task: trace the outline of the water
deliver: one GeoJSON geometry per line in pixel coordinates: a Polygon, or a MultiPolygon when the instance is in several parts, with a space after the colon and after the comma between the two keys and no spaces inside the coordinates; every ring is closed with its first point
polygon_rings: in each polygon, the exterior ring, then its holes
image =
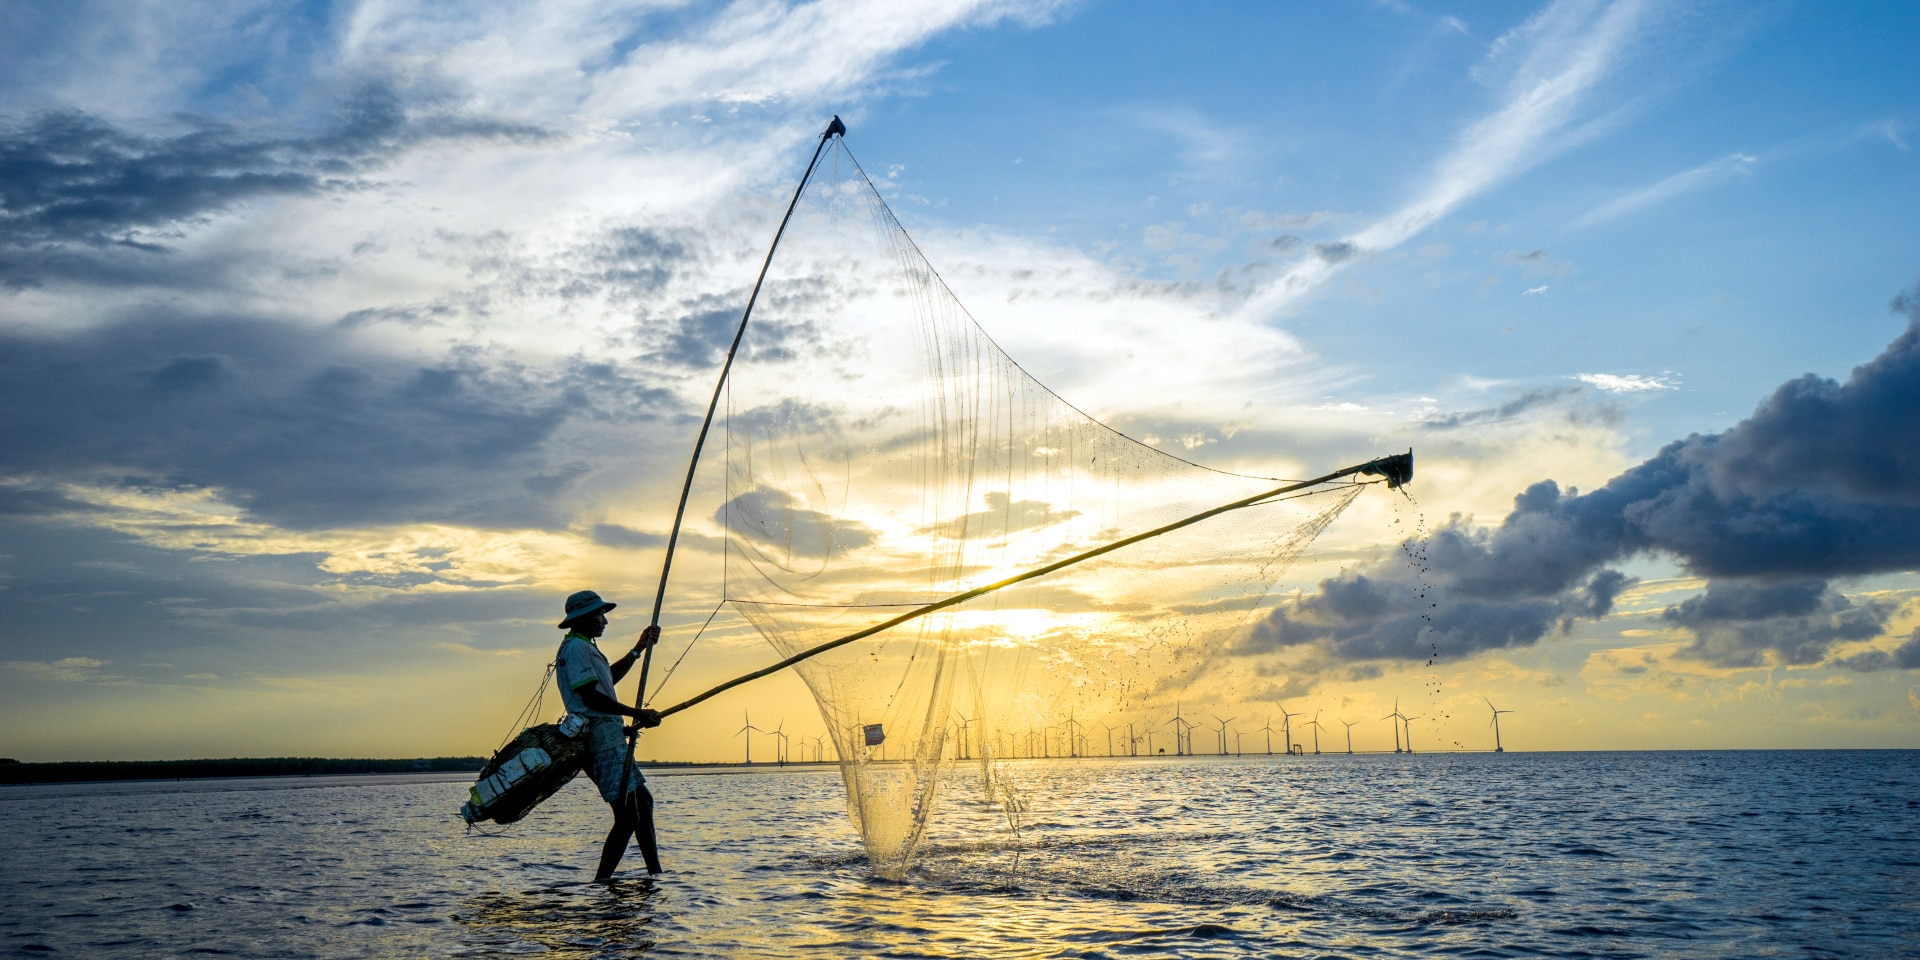
{"type": "Polygon", "coordinates": [[[609,815],[583,779],[501,836],[466,835],[453,814],[467,783],[428,775],[0,788],[0,948],[16,956],[470,956],[1189,957],[1575,956],[1580,957],[1920,957],[1920,754],[1892,751],[1261,757],[1008,765],[1028,802],[1016,843],[1000,806],[984,803],[963,770],[947,793],[930,850],[903,884],[872,879],[845,816],[838,774],[828,769],[653,776],[667,876],[654,883],[630,874],[608,887],[587,882],[609,815]]]}

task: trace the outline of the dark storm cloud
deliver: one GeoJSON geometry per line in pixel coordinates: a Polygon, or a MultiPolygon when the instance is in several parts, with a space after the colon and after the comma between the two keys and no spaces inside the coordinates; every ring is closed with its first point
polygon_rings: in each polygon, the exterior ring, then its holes
{"type": "Polygon", "coordinates": [[[1920,629],[1916,629],[1907,639],[1892,651],[1870,650],[1836,659],[1834,665],[1858,672],[1875,672],[1892,669],[1920,669],[1920,629]]]}
{"type": "Polygon", "coordinates": [[[186,227],[253,200],[365,188],[370,174],[411,146],[441,140],[538,140],[548,135],[534,127],[459,116],[427,102],[408,102],[403,92],[388,83],[369,83],[341,105],[329,128],[310,135],[270,136],[198,116],[179,119],[186,131],[168,136],[147,136],[118,128],[97,117],[73,111],[44,113],[0,129],[0,283],[17,288],[56,279],[82,279],[95,283],[163,282],[180,279],[164,259],[170,240],[186,227]]]}
{"type": "Polygon", "coordinates": [[[1850,599],[1819,579],[1797,579],[1773,584],[1715,580],[1704,593],[1663,611],[1663,620],[1689,629],[1696,638],[1681,654],[1725,666],[1757,666],[1766,663],[1768,654],[1784,664],[1807,665],[1826,660],[1833,646],[1841,642],[1867,640],[1881,636],[1897,605],[1879,601],[1850,599]]]}
{"type": "MultiPolygon", "coordinates": [[[[1516,497],[1514,509],[1496,529],[1445,526],[1424,544],[1425,556],[1415,563],[1388,562],[1323,581],[1315,594],[1278,608],[1245,643],[1249,652],[1312,643],[1348,659],[1426,657],[1435,645],[1454,653],[1530,644],[1579,618],[1603,615],[1628,580],[1606,566],[1639,554],[1669,555],[1712,582],[1704,595],[1667,611],[1666,620],[1696,635],[1682,654],[1726,665],[1821,662],[1837,644],[1879,636],[1894,611],[1884,603],[1849,599],[1828,584],[1834,578],[1920,569],[1920,321],[1842,383],[1810,375],[1781,385],[1750,417],[1720,434],[1689,436],[1585,495],[1542,480],[1516,497]]],[[[1864,656],[1854,669],[1890,667],[1905,660],[1864,656]]],[[[1912,313],[1910,294],[1895,303],[1912,313]]]]}
{"type": "Polygon", "coordinates": [[[214,487],[253,517],[293,529],[395,522],[454,522],[485,526],[564,526],[554,495],[571,483],[573,457],[555,457],[547,443],[568,420],[646,420],[678,406],[666,392],[641,384],[610,363],[569,364],[564,370],[538,371],[455,359],[426,366],[355,352],[338,332],[234,320],[171,321],[155,318],[55,340],[0,333],[0,477],[102,480],[173,487],[214,487]]]}

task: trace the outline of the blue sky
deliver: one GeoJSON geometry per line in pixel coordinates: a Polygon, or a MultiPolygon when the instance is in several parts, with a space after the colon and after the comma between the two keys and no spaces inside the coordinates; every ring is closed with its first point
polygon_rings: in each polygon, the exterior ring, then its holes
{"type": "MultiPolygon", "coordinates": [[[[1915,440],[1920,414],[1898,390],[1920,259],[1920,76],[1909,56],[1920,13],[1897,5],[1656,3],[1018,4],[949,0],[923,4],[475,4],[454,14],[427,4],[10,4],[0,25],[0,360],[8,369],[0,428],[0,693],[20,716],[0,754],[34,759],[262,754],[400,755],[484,752],[537,679],[561,596],[587,581],[625,597],[644,593],[708,373],[659,363],[662,333],[738,302],[812,138],[832,113],[904,223],[983,326],[1052,388],[1123,429],[1222,468],[1294,476],[1411,445],[1422,452],[1421,504],[1431,528],[1457,513],[1461,569],[1499,569],[1514,498],[1544,479],[1593,492],[1696,433],[1685,462],[1767,478],[1693,519],[1724,532],[1780,503],[1837,498],[1805,531],[1847,515],[1906,530],[1920,472],[1845,470],[1915,440]],[[1783,384],[1809,373],[1838,382],[1886,352],[1858,387],[1735,429],[1783,384]],[[1780,450],[1789,466],[1718,456],[1780,450]]],[[[1464,712],[1483,693],[1524,710],[1502,727],[1521,746],[1915,745],[1920,719],[1915,557],[1859,546],[1854,562],[1727,565],[1729,544],[1646,524],[1528,597],[1567,625],[1495,644],[1470,624],[1441,678],[1463,719],[1449,737],[1479,736],[1464,712]],[[1604,611],[1571,614],[1607,569],[1639,579],[1604,611]]],[[[1313,604],[1392,556],[1388,506],[1360,504],[1285,585],[1276,623],[1314,623],[1313,639],[1247,653],[1189,699],[1363,712],[1422,687],[1421,673],[1374,628],[1313,604]]],[[[768,651],[743,635],[689,659],[688,684],[761,664],[768,651]]],[[[702,757],[733,749],[711,727],[692,725],[654,740],[661,756],[702,757]]],[[[797,683],[775,680],[765,696],[801,724],[809,708],[797,683]]],[[[1544,513],[1576,527],[1609,506],[1571,496],[1544,513]]],[[[1457,610],[1512,614],[1460,576],[1457,610]]]]}

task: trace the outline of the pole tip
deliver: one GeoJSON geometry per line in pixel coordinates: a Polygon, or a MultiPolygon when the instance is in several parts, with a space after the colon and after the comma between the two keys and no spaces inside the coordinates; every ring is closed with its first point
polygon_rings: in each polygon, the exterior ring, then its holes
{"type": "Polygon", "coordinates": [[[1412,452],[1410,448],[1406,453],[1393,455],[1369,462],[1361,471],[1365,475],[1381,476],[1386,479],[1390,488],[1397,489],[1412,481],[1414,470],[1412,452]]]}
{"type": "Polygon", "coordinates": [[[838,116],[834,115],[826,129],[824,137],[842,136],[847,132],[847,128],[838,116]]]}

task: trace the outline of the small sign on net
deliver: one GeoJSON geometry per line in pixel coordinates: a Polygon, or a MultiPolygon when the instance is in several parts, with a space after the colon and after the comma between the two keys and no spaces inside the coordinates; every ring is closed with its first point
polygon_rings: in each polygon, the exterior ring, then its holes
{"type": "Polygon", "coordinates": [[[882,723],[867,724],[863,726],[864,744],[869,747],[878,746],[883,744],[886,739],[882,723]]]}

